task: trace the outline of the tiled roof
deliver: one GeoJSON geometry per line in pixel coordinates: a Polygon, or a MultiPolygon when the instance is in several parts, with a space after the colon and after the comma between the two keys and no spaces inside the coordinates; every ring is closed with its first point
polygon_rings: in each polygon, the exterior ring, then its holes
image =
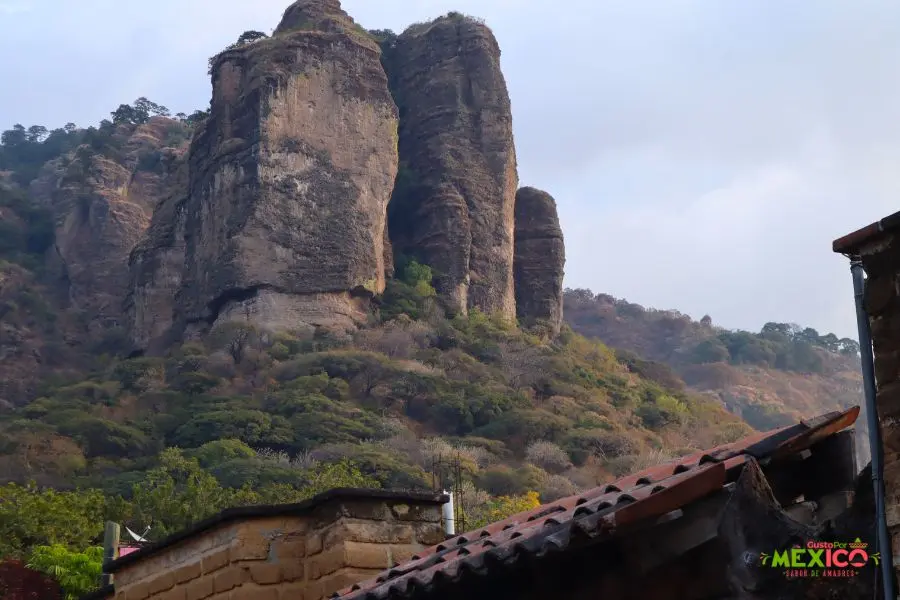
{"type": "Polygon", "coordinates": [[[762,463],[800,452],[817,442],[852,425],[858,416],[859,406],[842,413],[836,412],[773,431],[756,434],[739,441],[689,455],[620,479],[581,494],[562,499],[492,524],[482,529],[451,538],[436,546],[425,549],[408,562],[391,568],[373,579],[358,583],[333,595],[341,600],[390,600],[408,598],[439,583],[451,583],[466,574],[484,574],[489,567],[513,562],[521,555],[537,558],[580,542],[614,536],[617,528],[669,513],[721,489],[728,483],[736,480],[745,463],[752,458],[762,463]]]}
{"type": "Polygon", "coordinates": [[[897,212],[858,230],[844,236],[838,239],[833,241],[833,251],[837,253],[852,255],[862,246],[870,242],[880,234],[888,232],[895,232],[900,226],[900,212],[897,212]]]}

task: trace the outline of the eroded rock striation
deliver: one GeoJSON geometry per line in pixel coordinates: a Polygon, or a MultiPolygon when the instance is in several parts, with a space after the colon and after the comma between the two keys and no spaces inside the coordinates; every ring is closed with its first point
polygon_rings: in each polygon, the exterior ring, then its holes
{"type": "Polygon", "coordinates": [[[345,14],[336,0],[302,0],[290,6],[272,37],[224,51],[213,61],[210,116],[196,131],[189,154],[189,181],[184,199],[172,199],[147,245],[135,257],[135,341],[144,344],[165,329],[171,304],[173,327],[190,333],[227,320],[246,319],[269,330],[298,330],[307,327],[349,328],[366,318],[368,297],[384,290],[387,208],[397,171],[397,109],[390,95],[378,45],[345,14]],[[183,252],[183,268],[179,276],[174,268],[183,252]],[[153,299],[171,297],[170,290],[177,285],[174,301],[153,299]]]}
{"type": "Polygon", "coordinates": [[[132,341],[137,348],[154,352],[162,350],[175,340],[169,338],[178,332],[173,328],[176,311],[175,298],[182,283],[185,255],[185,235],[187,194],[189,178],[188,164],[185,159],[180,164],[175,174],[171,192],[156,208],[146,234],[131,253],[129,264],[131,277],[128,295],[124,300],[132,341]]]}
{"type": "Polygon", "coordinates": [[[516,307],[519,321],[527,326],[541,322],[548,323],[554,335],[560,331],[563,313],[563,283],[565,260],[565,250],[563,234],[558,218],[556,202],[549,193],[530,187],[523,187],[516,193],[515,216],[515,258],[514,263],[516,307]]]}
{"type": "Polygon", "coordinates": [[[509,96],[499,60],[501,51],[489,27],[476,20],[453,13],[429,23],[414,25],[401,34],[385,56],[385,63],[401,118],[399,140],[401,170],[390,208],[390,233],[395,252],[415,257],[435,269],[435,288],[450,308],[463,313],[473,308],[511,318],[515,316],[513,273],[513,212],[518,181],[509,96]]]}
{"type": "Polygon", "coordinates": [[[166,117],[154,117],[140,126],[120,125],[114,135],[120,139],[122,150],[118,155],[110,156],[84,145],[71,155],[48,163],[31,186],[33,196],[52,210],[55,222],[55,245],[48,258],[49,271],[57,277],[66,303],[90,316],[90,327],[95,331],[124,324],[122,301],[129,289],[128,256],[148,227],[155,207],[167,193],[175,167],[183,153],[183,125],[166,117]]]}

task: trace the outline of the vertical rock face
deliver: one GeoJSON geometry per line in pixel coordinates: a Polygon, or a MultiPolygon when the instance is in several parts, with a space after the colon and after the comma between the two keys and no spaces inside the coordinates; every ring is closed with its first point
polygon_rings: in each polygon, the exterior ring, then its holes
{"type": "Polygon", "coordinates": [[[395,45],[384,58],[401,118],[399,138],[401,170],[390,208],[390,230],[395,252],[414,256],[432,267],[436,274],[435,287],[451,309],[465,313],[470,307],[512,318],[515,314],[513,274],[513,215],[517,177],[510,102],[499,61],[500,49],[491,31],[478,21],[452,13],[430,23],[412,26],[399,36],[395,45]]]}
{"type": "Polygon", "coordinates": [[[187,200],[188,178],[187,161],[182,161],[174,177],[171,193],[157,206],[146,234],[131,253],[129,264],[131,279],[128,293],[124,304],[133,343],[139,348],[155,351],[164,347],[171,341],[167,337],[172,330],[175,308],[175,297],[182,282],[185,254],[185,208],[187,200]]]}
{"type": "Polygon", "coordinates": [[[522,324],[529,325],[542,321],[549,324],[554,335],[560,331],[563,312],[563,283],[565,259],[565,250],[563,234],[559,222],[555,200],[546,192],[529,187],[523,187],[516,193],[515,216],[515,254],[514,267],[517,316],[522,324]]]}
{"type": "Polygon", "coordinates": [[[302,329],[306,326],[350,327],[364,318],[368,297],[385,289],[386,211],[397,170],[397,110],[390,95],[377,44],[353,23],[336,0],[305,0],[290,5],[273,37],[222,52],[214,61],[212,73],[213,94],[209,117],[196,131],[189,154],[189,180],[184,198],[171,198],[160,213],[147,242],[133,256],[132,314],[135,341],[144,346],[172,322],[177,330],[202,330],[223,320],[246,319],[272,330],[302,329]],[[176,268],[183,255],[183,270],[176,268]]]}
{"type": "Polygon", "coordinates": [[[123,125],[114,133],[122,147],[121,155],[114,158],[83,147],[73,156],[48,163],[32,186],[33,195],[52,209],[56,223],[55,245],[48,259],[48,266],[64,285],[67,302],[91,316],[90,326],[94,330],[123,324],[122,301],[129,289],[128,256],[148,227],[155,207],[166,194],[176,164],[183,149],[166,147],[170,137],[181,132],[183,125],[171,119],[156,117],[135,128],[123,125]]]}

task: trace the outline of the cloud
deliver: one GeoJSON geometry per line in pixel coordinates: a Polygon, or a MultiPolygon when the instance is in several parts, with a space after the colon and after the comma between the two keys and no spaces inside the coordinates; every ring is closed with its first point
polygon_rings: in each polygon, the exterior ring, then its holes
{"type": "MultiPolygon", "coordinates": [[[[707,312],[721,325],[757,329],[768,320],[793,321],[846,336],[856,334],[847,262],[829,251],[831,240],[895,211],[900,189],[900,77],[900,6],[892,0],[820,0],[816,2],[689,0],[570,0],[563,10],[540,0],[344,0],[344,6],[364,27],[400,29],[452,9],[484,17],[497,34],[512,101],[521,181],[550,191],[558,199],[568,246],[567,284],[601,291],[660,308],[677,308],[698,317],[707,312]]],[[[210,94],[205,60],[248,29],[273,30],[289,0],[191,0],[159,0],[152,5],[106,0],[77,2],[31,3],[32,10],[0,21],[0,55],[18,58],[0,63],[0,115],[13,122],[55,124],[98,122],[119,104],[143,95],[185,113],[206,106],[210,94]]]]}

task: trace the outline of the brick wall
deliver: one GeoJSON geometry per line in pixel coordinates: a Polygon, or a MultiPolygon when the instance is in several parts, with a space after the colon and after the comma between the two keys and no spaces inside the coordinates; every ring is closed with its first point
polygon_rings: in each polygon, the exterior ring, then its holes
{"type": "MultiPolygon", "coordinates": [[[[443,540],[439,502],[411,502],[396,498],[339,497],[305,507],[299,514],[268,515],[261,513],[232,519],[193,534],[178,542],[139,556],[114,568],[115,600],[320,600],[351,584],[373,576],[383,570],[408,559],[418,550],[443,540]]],[[[279,507],[267,507],[276,512],[279,507]]]]}
{"type": "Polygon", "coordinates": [[[892,536],[893,557],[900,557],[900,419],[900,325],[900,239],[895,243],[895,235],[887,233],[862,246],[859,250],[867,276],[865,300],[866,310],[869,316],[874,350],[877,391],[876,400],[882,431],[882,439],[884,450],[884,465],[885,497],[888,526],[892,536]]]}

